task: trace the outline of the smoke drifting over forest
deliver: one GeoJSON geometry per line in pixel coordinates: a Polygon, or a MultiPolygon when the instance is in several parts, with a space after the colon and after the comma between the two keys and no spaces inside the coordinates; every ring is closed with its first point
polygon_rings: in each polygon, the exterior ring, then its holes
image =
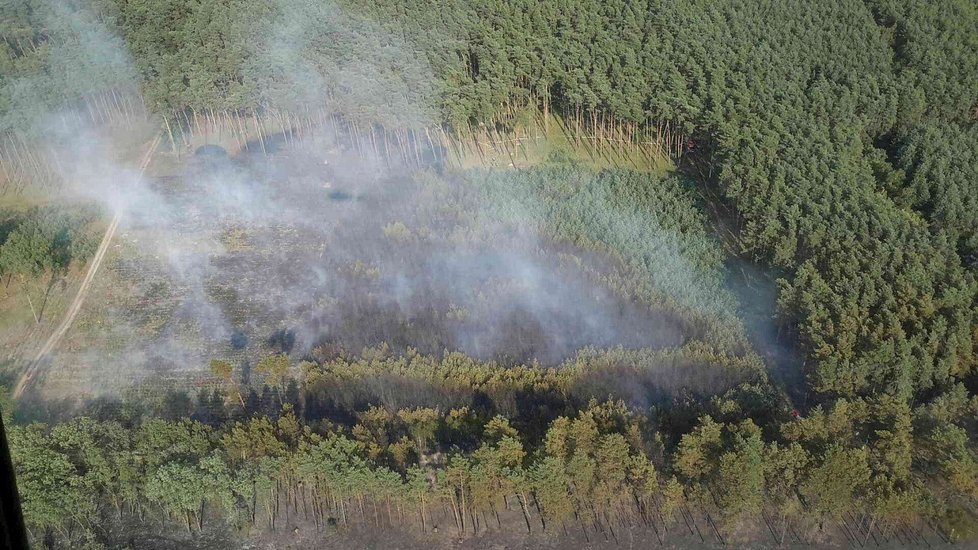
{"type": "MultiPolygon", "coordinates": [[[[70,197],[103,205],[106,212],[123,212],[117,240],[124,252],[109,266],[130,286],[131,298],[124,306],[108,306],[116,339],[126,340],[115,359],[122,364],[179,369],[199,369],[212,357],[237,357],[246,361],[275,350],[301,355],[323,344],[357,353],[364,347],[385,344],[402,351],[411,346],[429,354],[458,349],[479,358],[555,364],[587,346],[663,347],[683,344],[682,325],[668,314],[618,296],[594,276],[618,269],[619,261],[594,252],[584,254],[537,231],[544,223],[523,223],[518,228],[496,219],[481,194],[459,178],[430,171],[408,176],[409,167],[353,149],[345,137],[323,127],[284,148],[282,136],[269,136],[228,158],[208,153],[183,158],[179,172],[168,177],[139,176],[133,168],[116,160],[127,139],[76,113],[43,112],[34,123],[55,149],[70,197]]],[[[425,126],[435,97],[434,77],[402,41],[370,22],[348,16],[336,5],[280,2],[256,59],[255,81],[270,77],[276,103],[298,107],[334,102],[342,112],[375,114],[384,111],[407,124],[425,126]],[[383,49],[380,54],[332,49],[331,33],[342,33],[354,25],[363,48],[383,49]]],[[[115,74],[127,58],[118,41],[88,17],[76,29],[83,34],[87,67],[109,64],[115,74]]],[[[660,288],[686,287],[689,296],[706,295],[678,247],[663,246],[660,288]]],[[[526,201],[505,207],[526,209],[514,217],[533,221],[544,208],[526,201]]],[[[106,361],[93,350],[80,354],[92,363],[106,361]]],[[[676,238],[661,228],[664,244],[676,238]]]]}
{"type": "MultiPolygon", "coordinates": [[[[486,223],[477,194],[452,183],[429,177],[426,184],[384,174],[375,163],[365,169],[355,156],[333,157],[328,173],[314,154],[293,152],[257,162],[196,159],[197,167],[178,180],[146,181],[125,193],[122,231],[149,265],[157,263],[172,286],[163,296],[146,294],[146,304],[162,299],[174,303],[174,319],[195,322],[205,340],[237,347],[260,343],[281,330],[289,335],[277,344],[285,351],[306,351],[316,344],[333,343],[352,351],[386,342],[401,349],[411,345],[429,353],[458,349],[480,357],[557,362],[584,346],[657,347],[682,343],[677,325],[639,305],[628,303],[581,272],[572,256],[560,253],[550,240],[527,230],[486,223]],[[442,205],[454,203],[457,212],[442,212],[442,205]]],[[[612,261],[593,256],[591,262],[612,261]]]]}
{"type": "Polygon", "coordinates": [[[831,2],[607,0],[567,2],[368,0],[12,0],[0,4],[0,402],[28,535],[35,546],[77,548],[382,546],[392,540],[411,548],[646,546],[675,547],[926,546],[978,539],[978,97],[978,5],[972,0],[835,0],[831,2]]]}

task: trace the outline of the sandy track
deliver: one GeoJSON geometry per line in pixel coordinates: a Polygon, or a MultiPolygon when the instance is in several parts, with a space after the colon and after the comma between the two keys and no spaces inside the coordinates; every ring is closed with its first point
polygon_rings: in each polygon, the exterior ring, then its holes
{"type": "MultiPolygon", "coordinates": [[[[114,215],[89,266],[88,270],[82,282],[74,299],[66,312],[62,321],[46,341],[24,373],[20,377],[13,393],[13,399],[19,399],[33,379],[43,368],[43,360],[58,344],[62,338],[67,332],[81,308],[88,293],[91,284],[109,248],[110,243],[121,220],[122,211],[117,211],[114,215]]],[[[161,134],[158,134],[148,148],[140,162],[137,178],[141,178],[151,160],[153,155],[161,140],[161,134]]]]}

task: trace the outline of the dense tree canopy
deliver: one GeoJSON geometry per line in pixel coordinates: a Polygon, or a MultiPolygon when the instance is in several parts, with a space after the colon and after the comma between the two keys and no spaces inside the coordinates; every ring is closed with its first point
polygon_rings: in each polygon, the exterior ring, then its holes
{"type": "MultiPolygon", "coordinates": [[[[829,408],[816,407],[804,418],[791,420],[784,405],[761,385],[742,383],[717,396],[676,397],[670,406],[639,410],[620,399],[595,400],[581,381],[591,373],[610,378],[634,378],[642,375],[603,364],[602,356],[581,357],[574,364],[540,373],[532,368],[504,369],[456,354],[441,361],[419,355],[408,364],[374,350],[360,359],[307,362],[287,372],[305,381],[282,402],[251,397],[243,404],[229,393],[200,393],[190,419],[161,420],[145,409],[145,401],[95,403],[68,421],[12,427],[10,435],[25,514],[31,529],[71,544],[110,539],[105,524],[151,518],[189,533],[249,525],[273,531],[293,514],[318,526],[366,524],[430,531],[433,525],[453,525],[460,535],[496,529],[524,529],[557,535],[570,527],[612,536],[619,526],[645,524],[666,538],[676,521],[717,528],[718,536],[735,540],[766,539],[765,521],[776,543],[790,533],[799,540],[820,540],[861,517],[857,536],[914,541],[920,520],[938,521],[937,533],[964,528],[953,518],[975,498],[978,457],[968,440],[974,436],[977,401],[959,384],[916,410],[894,397],[840,399],[829,408]],[[427,388],[426,407],[409,404],[420,387],[427,388]],[[427,381],[423,386],[402,383],[410,379],[427,381]],[[511,391],[523,394],[514,408],[511,391]]],[[[604,395],[634,397],[611,385],[604,395]]]]}

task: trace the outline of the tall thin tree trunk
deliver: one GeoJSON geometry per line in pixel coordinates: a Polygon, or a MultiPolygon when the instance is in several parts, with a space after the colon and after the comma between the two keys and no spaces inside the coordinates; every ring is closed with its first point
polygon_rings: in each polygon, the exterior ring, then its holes
{"type": "Polygon", "coordinates": [[[36,324],[39,324],[40,320],[36,310],[35,309],[28,290],[27,285],[26,279],[22,275],[21,280],[24,293],[27,299],[36,324]]]}

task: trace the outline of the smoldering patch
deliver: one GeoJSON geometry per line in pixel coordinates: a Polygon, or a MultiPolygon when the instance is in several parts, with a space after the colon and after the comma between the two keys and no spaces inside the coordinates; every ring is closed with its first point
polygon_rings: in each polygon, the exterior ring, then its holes
{"type": "MultiPolygon", "coordinates": [[[[575,249],[523,229],[486,223],[480,203],[456,183],[444,182],[435,194],[409,177],[366,177],[355,162],[334,162],[328,171],[308,156],[295,152],[259,165],[252,159],[224,167],[210,166],[209,171],[188,170],[182,181],[166,181],[153,198],[154,215],[140,218],[146,232],[160,222],[160,235],[179,227],[179,233],[219,244],[207,248],[169,234],[167,262],[180,281],[179,318],[196,315],[204,333],[211,335],[244,334],[254,349],[274,331],[287,329],[296,336],[292,350],[302,353],[324,343],[357,352],[362,348],[386,344],[402,351],[412,347],[426,353],[460,350],[477,357],[511,363],[537,361],[554,365],[586,346],[644,348],[674,347],[683,341],[680,323],[666,313],[618,296],[579,268],[586,263],[593,274],[606,271],[615,262],[592,251],[574,255],[575,249]],[[339,189],[350,196],[338,201],[331,192],[339,189]],[[325,189],[320,183],[328,178],[333,185],[325,189]]],[[[228,337],[212,353],[227,354],[228,337]]]]}

